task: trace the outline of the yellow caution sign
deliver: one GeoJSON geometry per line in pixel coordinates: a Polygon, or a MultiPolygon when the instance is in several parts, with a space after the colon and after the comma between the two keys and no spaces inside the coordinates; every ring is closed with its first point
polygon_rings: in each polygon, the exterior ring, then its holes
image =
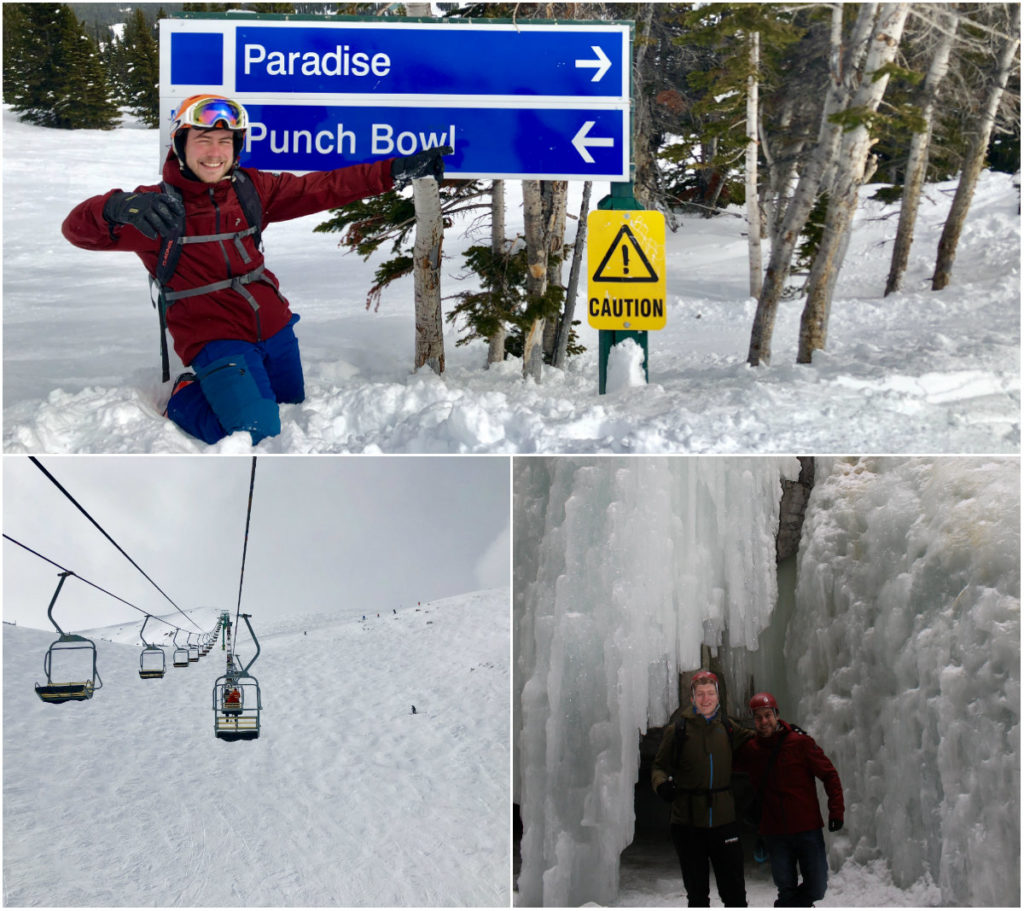
{"type": "Polygon", "coordinates": [[[664,218],[661,212],[634,210],[594,210],[588,215],[588,322],[594,328],[610,330],[655,330],[664,328],[666,321],[665,240],[664,218]]]}

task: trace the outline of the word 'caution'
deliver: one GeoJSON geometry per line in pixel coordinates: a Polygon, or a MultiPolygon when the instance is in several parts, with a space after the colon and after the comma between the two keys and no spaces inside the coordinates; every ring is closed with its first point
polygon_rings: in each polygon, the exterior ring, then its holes
{"type": "Polygon", "coordinates": [[[629,298],[607,298],[602,299],[594,297],[589,299],[589,317],[594,318],[601,318],[608,317],[618,319],[664,319],[664,300],[660,298],[653,299],[643,298],[639,299],[629,298]]]}
{"type": "Polygon", "coordinates": [[[588,215],[588,323],[597,329],[642,331],[662,329],[666,323],[665,301],[666,297],[664,217],[661,213],[635,210],[595,210],[588,215]]]}

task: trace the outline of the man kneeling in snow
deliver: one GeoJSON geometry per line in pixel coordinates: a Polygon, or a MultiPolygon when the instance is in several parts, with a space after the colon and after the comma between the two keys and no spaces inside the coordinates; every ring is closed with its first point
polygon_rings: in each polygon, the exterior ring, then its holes
{"type": "Polygon", "coordinates": [[[815,779],[822,779],[828,797],[829,831],[838,831],[843,826],[844,806],[842,787],[836,769],[813,739],[800,729],[780,719],[776,699],[769,693],[757,693],[751,699],[749,705],[753,714],[757,737],[746,742],[734,755],[734,767],[749,774],[762,808],[758,832],[765,840],[770,860],[773,879],[779,891],[775,907],[809,907],[826,894],[828,867],[815,779]],[[798,866],[803,879],[798,885],[798,866]]]}
{"type": "Polygon", "coordinates": [[[279,403],[298,403],[304,400],[304,382],[297,341],[292,328],[299,319],[280,292],[277,279],[265,266],[257,238],[265,225],[345,205],[425,176],[443,177],[443,155],[453,151],[445,146],[412,155],[299,176],[238,168],[249,115],[241,104],[219,95],[202,94],[184,100],[176,113],[161,185],[140,187],[131,193],[113,190],[80,203],[67,217],[61,229],[70,242],[85,249],[134,251],[162,289],[159,305],[182,363],[194,369],[175,380],[165,414],[186,432],[210,444],[239,429],[250,432],[253,444],[280,432],[279,403]]]}

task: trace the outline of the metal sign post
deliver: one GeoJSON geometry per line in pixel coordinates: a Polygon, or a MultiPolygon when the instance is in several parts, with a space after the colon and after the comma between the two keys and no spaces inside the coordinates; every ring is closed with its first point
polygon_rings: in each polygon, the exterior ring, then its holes
{"type": "Polygon", "coordinates": [[[606,394],[608,360],[612,347],[627,339],[633,339],[642,348],[645,379],[649,379],[648,330],[663,329],[666,319],[665,239],[664,217],[661,213],[642,210],[633,195],[633,183],[613,183],[610,195],[602,199],[588,220],[588,323],[599,330],[599,394],[606,394]]]}

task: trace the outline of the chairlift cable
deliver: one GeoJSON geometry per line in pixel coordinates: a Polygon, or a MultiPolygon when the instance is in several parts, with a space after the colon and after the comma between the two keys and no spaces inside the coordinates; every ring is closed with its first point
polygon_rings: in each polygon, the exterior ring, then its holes
{"type": "Polygon", "coordinates": [[[32,462],[79,510],[149,582],[197,629],[202,631],[198,624],[187,615],[163,590],[113,539],[88,512],[70,493],[39,461],[36,457],[30,456],[32,462]]]}
{"type": "Polygon", "coordinates": [[[144,609],[111,592],[42,554],[4,532],[2,537],[62,571],[69,573],[81,581],[108,596],[143,614],[176,630],[180,629],[162,618],[151,614],[144,609]]]}
{"type": "Polygon", "coordinates": [[[244,572],[250,524],[257,456],[252,457],[250,482],[244,538],[238,598],[236,609],[235,630],[237,631],[237,626],[240,610],[244,577],[244,572]]]}

